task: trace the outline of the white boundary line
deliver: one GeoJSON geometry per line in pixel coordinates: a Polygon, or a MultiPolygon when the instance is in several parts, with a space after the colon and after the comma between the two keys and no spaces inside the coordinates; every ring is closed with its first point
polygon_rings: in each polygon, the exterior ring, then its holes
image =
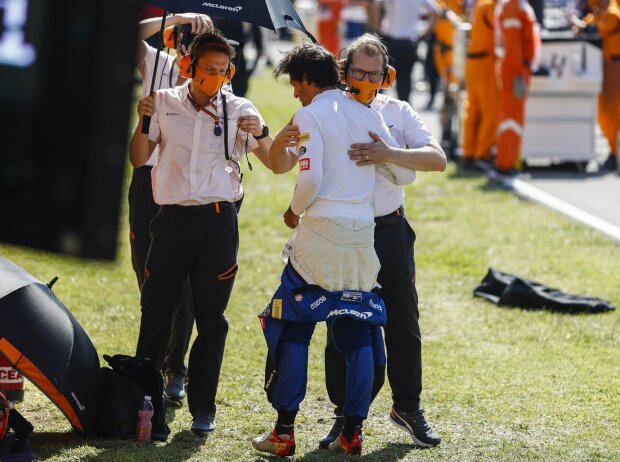
{"type": "Polygon", "coordinates": [[[620,242],[620,228],[600,218],[582,210],[529,184],[522,180],[516,178],[514,179],[503,179],[502,184],[513,190],[519,195],[545,205],[586,225],[599,231],[620,242]]]}

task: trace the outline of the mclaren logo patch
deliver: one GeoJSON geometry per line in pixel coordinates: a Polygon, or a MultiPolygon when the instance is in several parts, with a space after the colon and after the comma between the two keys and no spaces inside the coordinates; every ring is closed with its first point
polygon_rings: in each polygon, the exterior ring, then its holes
{"type": "Polygon", "coordinates": [[[343,309],[337,309],[330,311],[326,318],[329,318],[335,316],[351,315],[359,318],[365,320],[369,319],[373,314],[370,312],[360,312],[355,310],[343,309]]]}

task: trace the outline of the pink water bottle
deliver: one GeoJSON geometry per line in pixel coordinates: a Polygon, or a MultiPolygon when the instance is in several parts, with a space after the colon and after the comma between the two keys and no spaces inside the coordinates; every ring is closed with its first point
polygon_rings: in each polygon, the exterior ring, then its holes
{"type": "Polygon", "coordinates": [[[151,441],[151,437],[152,425],[151,420],[154,414],[154,410],[150,396],[145,396],[144,401],[141,407],[138,412],[138,418],[135,436],[135,441],[151,441]]]}

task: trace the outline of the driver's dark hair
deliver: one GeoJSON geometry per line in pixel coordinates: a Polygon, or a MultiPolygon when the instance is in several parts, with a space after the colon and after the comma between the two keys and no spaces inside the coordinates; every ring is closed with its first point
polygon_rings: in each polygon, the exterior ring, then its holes
{"type": "Polygon", "coordinates": [[[335,56],[318,44],[303,43],[295,47],[284,55],[284,56],[278,63],[273,73],[276,78],[287,73],[292,80],[313,84],[320,88],[332,87],[339,82],[339,71],[337,62],[335,56]]]}

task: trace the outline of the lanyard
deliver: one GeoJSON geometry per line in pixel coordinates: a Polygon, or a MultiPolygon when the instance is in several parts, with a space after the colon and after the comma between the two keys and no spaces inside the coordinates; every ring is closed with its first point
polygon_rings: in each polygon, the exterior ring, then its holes
{"type": "MultiPolygon", "coordinates": [[[[196,111],[201,111],[213,118],[215,123],[214,132],[215,136],[220,136],[222,133],[222,129],[219,125],[220,118],[217,114],[217,105],[213,102],[217,99],[217,95],[210,101],[209,106],[211,108],[215,111],[215,114],[210,112],[208,109],[198,104],[189,90],[187,94],[188,99],[196,111]]],[[[230,161],[228,142],[227,106],[224,94],[221,94],[222,100],[223,112],[224,114],[223,119],[224,133],[225,157],[227,161],[230,161]]]]}
{"type": "MultiPolygon", "coordinates": [[[[217,106],[212,99],[209,103],[209,108],[199,105],[193,97],[190,92],[187,93],[188,99],[194,108],[198,112],[202,111],[213,119],[215,124],[214,133],[216,136],[220,136],[222,134],[222,130],[219,124],[221,120],[217,114],[217,106]],[[208,108],[214,109],[215,113],[212,113],[208,108]]],[[[216,97],[213,98],[215,101],[216,97]]]]}

